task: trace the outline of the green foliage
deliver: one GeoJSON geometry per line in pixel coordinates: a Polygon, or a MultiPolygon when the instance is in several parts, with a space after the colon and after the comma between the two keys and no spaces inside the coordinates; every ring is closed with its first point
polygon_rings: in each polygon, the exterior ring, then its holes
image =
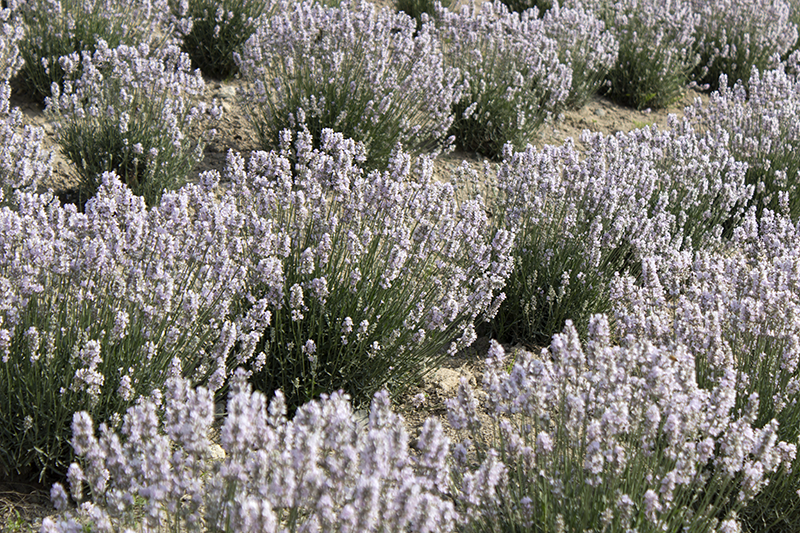
{"type": "Polygon", "coordinates": [[[270,0],[224,0],[220,1],[202,0],[191,0],[187,3],[171,0],[171,6],[173,13],[178,20],[178,32],[182,38],[182,50],[190,56],[193,66],[200,69],[206,76],[219,79],[229,79],[238,73],[238,68],[234,58],[234,53],[240,53],[242,45],[252,34],[259,17],[269,12],[270,0]],[[181,12],[182,7],[187,9],[181,12]]]}
{"type": "MultiPolygon", "coordinates": [[[[253,258],[260,270],[238,314],[244,316],[269,310],[262,333],[246,352],[252,352],[253,385],[266,393],[281,389],[292,409],[322,394],[342,389],[358,404],[364,404],[383,386],[398,395],[440,364],[444,356],[474,342],[473,322],[485,313],[506,277],[503,266],[509,262],[507,243],[491,241],[493,235],[481,203],[473,200],[459,204],[450,185],[433,181],[425,161],[413,170],[406,154],[395,154],[387,171],[364,176],[358,167],[345,168],[343,153],[309,155],[304,151],[293,156],[295,179],[287,180],[288,159],[274,160],[250,173],[250,180],[268,188],[257,194],[268,202],[271,224],[286,231],[286,255],[279,266],[253,258]]],[[[232,194],[245,199],[251,192],[236,187],[232,194]]],[[[297,141],[297,146],[310,146],[308,132],[297,141]]],[[[325,146],[332,142],[327,129],[325,146]]]]}
{"type": "Polygon", "coordinates": [[[545,13],[553,7],[553,0],[501,0],[511,11],[519,12],[520,13],[532,8],[537,8],[539,17],[543,17],[545,13]]]}
{"type": "Polygon", "coordinates": [[[155,29],[158,25],[155,15],[146,0],[135,0],[123,3],[104,0],[57,0],[53,2],[45,0],[33,0],[15,3],[13,8],[20,16],[25,25],[25,36],[19,44],[20,56],[25,60],[19,77],[26,92],[43,102],[51,93],[52,83],[61,84],[65,78],[65,72],[59,61],[61,57],[77,52],[94,52],[99,41],[104,40],[111,49],[121,44],[137,45],[151,41],[156,34],[155,29]]]}
{"type": "MultiPolygon", "coordinates": [[[[435,16],[435,8],[436,0],[395,0],[395,5],[397,10],[405,13],[416,20],[418,31],[422,25],[422,14],[425,13],[431,18],[435,16]]],[[[443,7],[449,7],[453,0],[444,0],[446,1],[440,2],[443,7]]]]}
{"type": "MultiPolygon", "coordinates": [[[[19,223],[26,224],[26,235],[14,242],[8,233],[1,237],[13,254],[25,257],[26,247],[35,246],[44,264],[47,253],[57,249],[65,266],[60,269],[52,265],[38,269],[29,264],[26,277],[19,280],[17,303],[0,313],[0,338],[2,342],[0,376],[0,479],[39,482],[63,477],[74,457],[70,440],[73,414],[83,409],[112,428],[117,427],[126,409],[139,397],[163,386],[174,357],[180,359],[185,377],[202,384],[217,368],[212,357],[220,332],[212,319],[227,281],[211,279],[198,260],[178,261],[165,250],[201,258],[211,248],[208,243],[186,239],[176,245],[172,235],[150,231],[140,218],[144,204],[117,181],[102,186],[95,201],[97,211],[91,220],[63,207],[53,198],[39,206],[28,198],[29,206],[38,208],[45,227],[19,216],[19,223]],[[148,280],[144,274],[150,267],[161,273],[162,281],[148,280]],[[104,243],[101,234],[117,235],[117,241],[104,243]],[[207,290],[202,297],[193,291],[207,290]]],[[[0,269],[5,283],[19,275],[19,267],[9,260],[0,269]]],[[[167,227],[169,215],[164,219],[151,215],[156,227],[167,227]]]]}
{"type": "Polygon", "coordinates": [[[698,16],[694,14],[689,3],[679,2],[654,3],[631,0],[621,3],[615,3],[597,0],[596,12],[619,41],[617,64],[607,74],[608,85],[605,93],[612,99],[623,105],[641,109],[647,108],[656,109],[666,107],[680,99],[687,89],[692,71],[699,61],[695,43],[694,31],[698,16]]]}
{"type": "Polygon", "coordinates": [[[569,94],[571,79],[571,69],[559,61],[557,42],[549,37],[541,20],[509,11],[505,5],[498,1],[476,5],[456,13],[443,9],[436,15],[447,62],[461,72],[464,94],[453,106],[455,118],[449,131],[459,149],[476,152],[484,156],[497,160],[501,158],[505,144],[510,143],[517,149],[523,149],[546,120],[562,109],[569,94]]]}
{"type": "Polygon", "coordinates": [[[85,54],[80,63],[73,63],[73,72],[85,71],[76,81],[65,84],[64,92],[55,94],[48,101],[47,114],[57,121],[58,142],[65,157],[74,164],[80,179],[79,206],[94,195],[101,182],[103,172],[114,171],[135,194],[144,197],[149,206],[156,205],[165,189],[173,190],[185,183],[194,166],[202,160],[205,135],[202,122],[209,118],[206,105],[200,101],[204,90],[204,83],[198,72],[190,73],[187,58],[174,47],[166,47],[154,57],[148,57],[147,50],[124,47],[116,50],[105,49],[103,42],[93,58],[85,54]]]}

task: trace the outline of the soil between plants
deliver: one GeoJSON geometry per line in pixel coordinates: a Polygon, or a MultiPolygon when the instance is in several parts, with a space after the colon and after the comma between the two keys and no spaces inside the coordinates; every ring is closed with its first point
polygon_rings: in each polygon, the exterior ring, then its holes
{"type": "MultiPolygon", "coordinates": [[[[566,110],[560,117],[545,125],[531,142],[533,146],[560,145],[569,137],[581,148],[580,135],[585,130],[611,135],[651,125],[666,129],[669,114],[683,115],[683,109],[699,98],[704,104],[708,102],[708,95],[690,88],[680,101],[666,109],[640,111],[620,106],[604,97],[594,96],[580,110],[566,110]]],[[[454,396],[462,377],[475,387],[477,396],[489,343],[488,339],[480,338],[471,347],[445,361],[442,367],[434,371],[408,397],[395,399],[394,409],[405,418],[411,445],[415,445],[424,421],[429,417],[440,418],[450,439],[456,442],[456,437],[446,422],[445,400],[454,396]],[[411,400],[419,392],[426,398],[419,404],[411,400]]],[[[205,146],[204,159],[193,172],[192,180],[206,170],[217,170],[223,176],[228,151],[240,152],[246,159],[252,151],[259,150],[255,135],[238,100],[244,82],[239,79],[224,81],[206,79],[206,101],[216,99],[223,107],[223,118],[214,126],[218,134],[205,146]]],[[[49,488],[35,485],[11,484],[0,482],[0,533],[38,531],[43,518],[54,513],[49,501],[49,488]]],[[[56,152],[52,179],[43,186],[57,192],[74,188],[77,183],[77,175],[71,163],[59,153],[54,126],[45,116],[43,106],[19,91],[19,85],[12,83],[11,107],[19,107],[27,124],[42,127],[45,132],[45,147],[56,152]]],[[[434,165],[435,176],[449,182],[458,168],[465,164],[481,178],[486,170],[493,171],[498,164],[489,162],[477,154],[457,151],[439,156],[434,165]]],[[[512,352],[520,346],[505,346],[507,352],[512,352]]],[[[541,347],[525,346],[538,353],[541,347]]]]}

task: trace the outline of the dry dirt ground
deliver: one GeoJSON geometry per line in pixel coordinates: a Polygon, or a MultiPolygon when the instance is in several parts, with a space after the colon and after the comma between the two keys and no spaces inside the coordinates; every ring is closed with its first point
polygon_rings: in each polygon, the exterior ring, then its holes
{"type": "MultiPolygon", "coordinates": [[[[531,143],[538,147],[547,144],[559,145],[571,136],[579,145],[579,138],[584,129],[611,135],[650,125],[666,127],[668,114],[674,113],[680,116],[685,106],[689,105],[697,98],[707,101],[708,96],[689,89],[681,101],[667,109],[649,112],[621,107],[602,97],[593,97],[581,110],[568,110],[557,120],[545,126],[531,143]]],[[[454,396],[461,377],[467,378],[473,385],[481,383],[483,362],[489,346],[488,339],[479,339],[473,347],[447,361],[445,365],[427,378],[418,391],[424,394],[425,400],[420,404],[400,400],[396,407],[406,420],[413,444],[424,421],[429,416],[446,418],[445,399],[454,396]]],[[[238,92],[242,85],[240,79],[223,82],[207,80],[207,100],[217,99],[224,107],[224,116],[216,127],[219,135],[205,148],[205,158],[195,172],[213,169],[223,171],[228,150],[233,150],[246,155],[259,148],[247,119],[238,103],[238,92]]],[[[0,483],[0,531],[37,531],[43,517],[52,512],[46,487],[27,485],[0,483]]],[[[27,123],[45,128],[47,147],[58,152],[54,125],[48,122],[41,105],[15,90],[12,99],[12,107],[20,107],[27,123]]],[[[455,169],[465,162],[481,174],[484,168],[483,158],[473,153],[457,152],[441,156],[435,164],[436,174],[448,180],[455,169]]],[[[67,188],[75,182],[75,175],[70,163],[57,153],[52,181],[48,186],[57,189],[67,188]]]]}

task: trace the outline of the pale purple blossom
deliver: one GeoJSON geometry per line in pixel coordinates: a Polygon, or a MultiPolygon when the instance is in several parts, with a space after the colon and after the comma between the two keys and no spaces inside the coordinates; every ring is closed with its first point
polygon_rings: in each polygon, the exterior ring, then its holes
{"type": "Polygon", "coordinates": [[[62,62],[68,76],[75,79],[56,87],[47,101],[47,112],[56,122],[59,143],[65,156],[75,164],[86,192],[90,196],[100,184],[99,175],[104,171],[115,171],[125,183],[137,193],[146,197],[149,205],[155,205],[164,188],[174,188],[185,182],[193,166],[202,159],[204,129],[210,119],[209,111],[218,104],[203,101],[205,86],[200,72],[192,71],[188,56],[172,45],[152,50],[145,44],[112,48],[101,39],[93,52],[73,53],[70,60],[62,62]],[[84,139],[95,139],[97,143],[88,147],[75,141],[76,135],[84,139]]]}
{"type": "MultiPolygon", "coordinates": [[[[76,509],[60,508],[61,515],[42,526],[48,531],[68,531],[83,520],[96,520],[115,527],[130,523],[140,507],[137,520],[150,528],[177,518],[190,525],[221,528],[228,531],[272,530],[294,515],[296,521],[288,530],[301,532],[314,527],[327,531],[388,531],[437,532],[454,530],[456,512],[448,496],[446,456],[449,442],[442,434],[440,427],[430,422],[418,446],[422,455],[420,460],[411,455],[403,419],[392,412],[385,391],[374,396],[367,428],[360,428],[346,396],[337,393],[301,407],[290,421],[278,395],[268,406],[263,394],[252,391],[241,372],[233,379],[225,421],[221,430],[224,458],[212,461],[209,450],[214,407],[210,391],[190,388],[185,380],[175,376],[168,381],[164,402],[168,415],[161,421],[150,399],[128,410],[121,434],[101,428],[100,438],[94,438],[91,420],[85,413],[76,415],[82,426],[79,456],[84,468],[74,465],[69,482],[77,501],[81,502],[80,484],[89,483],[95,503],[84,502],[76,509]],[[105,472],[105,485],[99,485],[95,472],[105,472]]],[[[486,483],[497,485],[502,467],[496,463],[485,471],[486,483]]],[[[61,502],[63,489],[59,484],[52,492],[55,503],[61,502]]]]}
{"type": "Polygon", "coordinates": [[[329,7],[314,1],[289,2],[276,2],[275,12],[271,17],[259,19],[254,32],[244,45],[241,55],[235,54],[239,68],[250,85],[244,92],[243,102],[261,144],[265,149],[278,148],[280,134],[286,127],[301,131],[304,123],[314,132],[314,144],[319,143],[321,130],[330,128],[364,143],[369,166],[385,165],[398,142],[411,152],[427,148],[440,149],[448,144],[446,133],[453,119],[452,104],[460,95],[456,71],[444,64],[440,41],[432,33],[432,25],[425,25],[418,32],[413,19],[404,13],[387,8],[380,9],[364,1],[344,2],[338,7],[329,7]]]}

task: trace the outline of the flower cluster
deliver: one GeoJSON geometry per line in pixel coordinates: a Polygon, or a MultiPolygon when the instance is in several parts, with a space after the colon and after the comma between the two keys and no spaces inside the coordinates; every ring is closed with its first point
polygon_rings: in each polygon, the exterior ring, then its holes
{"type": "Polygon", "coordinates": [[[204,127],[209,120],[220,116],[221,108],[215,104],[211,106],[202,101],[205,86],[200,71],[191,71],[189,58],[175,46],[168,46],[154,53],[144,43],[136,48],[123,45],[112,49],[101,39],[94,53],[73,53],[59,60],[66,75],[74,80],[65,81],[62,90],[54,84],[52,97],[48,98],[46,111],[57,123],[58,141],[65,156],[74,163],[80,176],[83,200],[94,195],[104,171],[114,171],[135,194],[143,196],[149,205],[156,205],[164,189],[174,189],[186,181],[195,164],[202,159],[204,127]]]}
{"type": "Polygon", "coordinates": [[[549,118],[563,107],[570,93],[572,74],[570,67],[559,62],[559,44],[549,36],[544,23],[531,11],[522,13],[510,12],[503,2],[496,1],[466,6],[456,13],[441,7],[436,16],[441,40],[445,43],[445,56],[448,64],[461,70],[464,93],[454,106],[455,118],[450,131],[455,137],[456,147],[497,159],[502,156],[503,146],[510,141],[516,149],[522,149],[537,129],[549,118]]]}
{"type": "Polygon", "coordinates": [[[572,71],[572,85],[565,105],[578,109],[604,84],[608,71],[616,64],[619,44],[611,32],[606,29],[605,23],[600,20],[590,11],[584,9],[578,5],[573,8],[561,7],[556,3],[542,16],[546,34],[558,43],[560,62],[570,67],[572,71]]]}
{"type": "Polygon", "coordinates": [[[692,0],[693,9],[699,14],[695,40],[700,50],[701,59],[693,74],[699,83],[706,84],[712,89],[720,87],[720,75],[725,74],[727,83],[748,82],[753,66],[762,71],[774,67],[779,58],[794,46],[798,37],[798,28],[790,19],[791,2],[787,0],[726,0],[718,2],[710,2],[703,0],[692,0]]]}
{"type": "Polygon", "coordinates": [[[519,350],[510,364],[500,344],[492,344],[483,381],[491,428],[486,431],[477,415],[475,394],[463,380],[457,397],[448,402],[450,424],[468,437],[456,449],[456,477],[461,483],[456,499],[473,531],[522,530],[537,528],[547,531],[728,531],[737,526],[736,514],[767,482],[767,476],[780,470],[796,456],[796,446],[778,437],[780,426],[774,419],[762,427],[754,427],[759,395],[753,395],[745,408],[739,411],[730,371],[709,390],[700,386],[696,378],[695,357],[681,344],[660,345],[637,339],[620,346],[613,344],[608,320],[600,314],[592,318],[585,346],[570,323],[539,356],[519,350]]]}
{"type": "Polygon", "coordinates": [[[553,3],[553,0],[503,0],[503,3],[507,6],[509,10],[521,13],[527,10],[534,8],[538,10],[538,16],[542,16],[555,5],[558,5],[558,2],[553,3]]]}
{"type": "Polygon", "coordinates": [[[748,164],[747,181],[756,188],[753,203],[760,211],[766,207],[774,211],[785,211],[796,221],[800,216],[800,191],[797,184],[800,162],[797,157],[797,151],[800,147],[800,88],[795,74],[788,72],[795,68],[797,57],[793,61],[762,73],[755,68],[745,83],[738,81],[731,89],[723,82],[718,90],[711,94],[707,106],[697,102],[693,107],[687,108],[686,113],[697,127],[718,132],[718,137],[727,139],[728,149],[736,159],[748,164]]]}
{"type": "Polygon", "coordinates": [[[248,363],[254,385],[267,393],[282,388],[291,410],[322,393],[344,388],[358,403],[368,402],[373,393],[386,385],[396,394],[430,370],[448,354],[471,344],[476,336],[473,324],[491,313],[502,297],[499,293],[510,273],[513,235],[504,229],[492,230],[483,203],[478,199],[458,203],[453,186],[433,180],[431,160],[425,158],[412,162],[410,155],[395,151],[385,172],[362,170],[366,154],[364,147],[329,130],[322,130],[320,150],[314,149],[311,134],[305,131],[295,138],[286,130],[281,152],[253,153],[247,167],[239,156],[230,157],[228,175],[232,183],[225,196],[238,204],[244,220],[242,231],[259,243],[244,251],[250,271],[237,325],[242,349],[235,364],[248,363]],[[272,231],[286,239],[276,244],[284,251],[279,262],[264,254],[261,242],[270,237],[272,231]]]}
{"type": "Polygon", "coordinates": [[[63,515],[43,520],[43,533],[79,531],[84,524],[98,531],[115,531],[140,524],[155,528],[170,524],[175,530],[190,529],[244,533],[281,531],[378,532],[453,532],[455,520],[454,504],[445,497],[448,441],[438,423],[429,420],[419,437],[419,455],[412,455],[402,418],[391,411],[386,391],[374,395],[368,419],[361,423],[344,394],[335,393],[300,407],[292,420],[286,418],[286,405],[278,392],[268,406],[265,395],[251,390],[240,371],[232,382],[225,420],[220,431],[223,458],[212,461],[210,435],[214,412],[213,395],[203,388],[192,390],[184,379],[170,378],[166,388],[163,423],[157,415],[161,401],[146,400],[127,411],[121,434],[101,425],[100,438],[96,437],[92,421],[86,413],[78,413],[73,420],[73,443],[82,463],[70,466],[70,491],[79,502],[85,485],[95,500],[83,502],[76,511],[67,511],[67,493],[61,484],[54,485],[50,494],[63,515]]]}
{"type": "Polygon", "coordinates": [[[414,20],[405,14],[377,8],[370,2],[344,3],[339,7],[327,7],[313,0],[299,2],[281,1],[270,18],[260,20],[255,32],[246,43],[239,60],[239,68],[250,85],[242,100],[263,149],[279,148],[281,132],[288,127],[300,132],[305,125],[318,143],[322,129],[330,128],[366,145],[369,168],[383,168],[398,143],[412,151],[446,146],[445,135],[453,120],[452,105],[460,96],[456,73],[445,65],[439,43],[426,24],[417,32],[414,20]]]}
{"type": "Polygon", "coordinates": [[[17,74],[24,64],[24,60],[19,55],[19,49],[18,44],[23,38],[24,34],[24,30],[21,24],[16,20],[10,9],[0,9],[0,22],[2,22],[2,34],[0,34],[0,80],[8,81],[17,74]]]}
{"type": "Polygon", "coordinates": [[[736,162],[726,149],[724,141],[711,134],[701,134],[674,120],[671,128],[663,131],[648,128],[614,136],[586,133],[581,139],[588,149],[581,154],[570,141],[560,147],[528,148],[525,152],[507,153],[495,178],[500,194],[493,207],[495,224],[517,234],[515,246],[515,269],[505,290],[507,298],[493,323],[495,333],[505,340],[519,338],[545,343],[570,318],[583,333],[591,314],[609,310],[607,287],[616,272],[639,273],[641,259],[652,254],[666,254],[692,246],[709,246],[721,237],[726,224],[741,214],[753,191],[744,182],[745,165],[736,162]]]}
{"type": "Polygon", "coordinates": [[[457,203],[452,186],[432,180],[432,161],[422,158],[414,166],[408,154],[395,152],[389,171],[364,173],[365,147],[326,129],[322,135],[323,150],[315,150],[308,131],[294,139],[287,130],[282,152],[255,153],[246,171],[242,159],[232,154],[226,176],[231,182],[224,192],[216,188],[221,177],[213,171],[201,176],[201,183],[165,193],[156,207],[149,208],[111,173],[103,174],[103,183],[82,214],[72,204],[62,207],[50,196],[16,192],[14,209],[3,210],[0,321],[0,354],[3,366],[2,396],[14,401],[3,405],[2,447],[16,452],[3,457],[0,470],[15,475],[63,473],[70,453],[65,440],[70,415],[81,408],[107,424],[135,399],[163,383],[167,362],[179,357],[185,373],[198,382],[210,379],[215,389],[223,385],[231,367],[245,365],[255,386],[268,392],[283,388],[291,411],[308,400],[343,387],[361,404],[386,384],[398,393],[449,354],[475,341],[474,322],[491,315],[510,270],[513,236],[504,230],[492,231],[483,205],[478,199],[457,203]]]}
{"type": "Polygon", "coordinates": [[[652,1],[648,0],[626,0],[622,2],[607,2],[603,0],[586,0],[585,4],[603,21],[619,42],[619,50],[617,62],[608,75],[609,82],[608,93],[610,97],[625,105],[629,105],[638,109],[665,107],[680,98],[689,84],[690,75],[700,59],[696,52],[695,31],[699,18],[687,0],[652,1]]]}
{"type": "Polygon", "coordinates": [[[14,208],[0,209],[0,247],[3,251],[0,267],[0,388],[2,426],[0,430],[0,470],[2,477],[37,479],[65,473],[72,453],[68,444],[72,413],[87,409],[95,420],[111,425],[135,399],[163,385],[171,358],[180,357],[186,375],[196,383],[210,379],[215,389],[226,379],[229,346],[225,334],[232,326],[226,322],[233,292],[241,289],[245,273],[232,253],[239,242],[235,229],[242,223],[230,205],[215,200],[208,190],[192,186],[164,195],[158,208],[150,209],[112,174],[106,174],[96,196],[87,203],[85,214],[78,213],[72,204],[63,207],[50,195],[16,192],[14,208]]]}
{"type": "MultiPolygon", "coordinates": [[[[730,250],[678,254],[672,257],[651,258],[646,261],[642,284],[625,277],[614,280],[612,293],[619,336],[626,338],[647,338],[660,343],[673,342],[683,344],[697,361],[698,380],[704,388],[711,388],[728,379],[727,386],[736,393],[736,409],[742,411],[753,396],[757,396],[753,427],[768,428],[774,418],[779,422],[778,438],[796,444],[800,430],[800,344],[800,257],[800,228],[789,219],[766,210],[757,219],[755,209],[751,209],[742,224],[734,230],[730,250]]],[[[748,511],[755,516],[755,523],[778,518],[790,526],[800,523],[800,513],[787,511],[798,508],[798,495],[795,488],[800,477],[796,460],[790,473],[772,477],[764,495],[748,511]]]]}
{"type": "Polygon", "coordinates": [[[15,191],[31,192],[48,180],[52,173],[52,164],[54,153],[43,148],[44,129],[23,124],[23,117],[18,108],[11,109],[9,100],[11,93],[11,87],[7,81],[0,81],[0,206],[10,202],[15,191]]]}
{"type": "Polygon", "coordinates": [[[264,0],[224,0],[220,1],[202,0],[170,0],[176,32],[182,40],[182,48],[190,57],[193,65],[208,76],[224,79],[232,77],[238,70],[233,54],[240,51],[243,45],[255,30],[257,18],[268,11],[268,2],[264,0]]]}
{"type": "MultiPolygon", "coordinates": [[[[401,11],[414,18],[417,24],[417,29],[421,29],[423,22],[423,12],[429,18],[435,15],[435,5],[438,0],[395,0],[394,4],[397,10],[401,11]]],[[[447,7],[451,6],[452,0],[445,0],[440,2],[442,6],[447,7]]]]}
{"type": "Polygon", "coordinates": [[[20,53],[24,61],[22,80],[29,92],[43,99],[51,94],[52,83],[61,84],[66,74],[58,60],[63,56],[78,52],[93,52],[101,39],[113,48],[121,44],[135,46],[142,44],[155,44],[164,32],[164,15],[168,13],[167,0],[136,0],[125,2],[110,0],[9,0],[8,4],[12,12],[23,24],[25,34],[20,44],[20,53]]]}

